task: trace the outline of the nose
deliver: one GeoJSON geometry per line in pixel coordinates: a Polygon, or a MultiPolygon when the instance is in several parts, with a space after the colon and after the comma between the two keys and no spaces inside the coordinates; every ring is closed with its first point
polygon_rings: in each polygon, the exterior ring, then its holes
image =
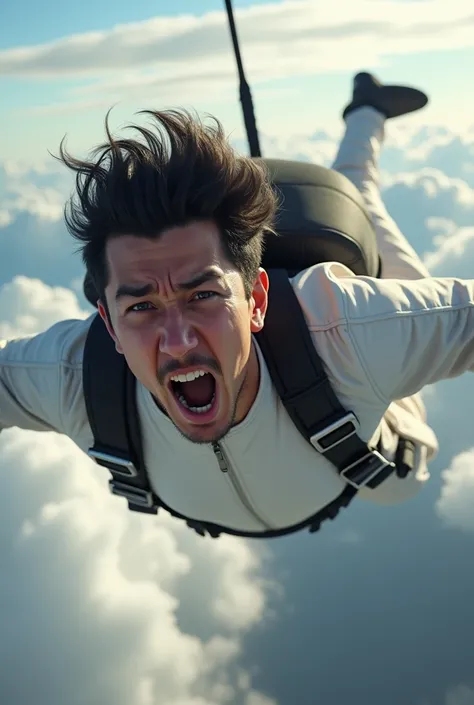
{"type": "Polygon", "coordinates": [[[197,345],[198,340],[194,329],[178,309],[167,310],[166,318],[163,323],[160,337],[159,348],[161,352],[174,358],[182,358],[197,345]]]}

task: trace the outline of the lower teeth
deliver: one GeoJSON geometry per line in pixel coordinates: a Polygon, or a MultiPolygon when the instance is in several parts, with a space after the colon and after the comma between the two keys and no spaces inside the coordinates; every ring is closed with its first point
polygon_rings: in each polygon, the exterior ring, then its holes
{"type": "Polygon", "coordinates": [[[215,394],[214,392],[211,400],[207,405],[201,406],[190,406],[182,394],[177,395],[178,399],[183,406],[188,409],[195,413],[204,413],[211,409],[213,403],[215,398],[215,394]]]}

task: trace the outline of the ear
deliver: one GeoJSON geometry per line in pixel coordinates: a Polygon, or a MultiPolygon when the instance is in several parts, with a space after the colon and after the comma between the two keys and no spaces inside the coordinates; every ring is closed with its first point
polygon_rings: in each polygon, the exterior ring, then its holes
{"type": "Polygon", "coordinates": [[[109,334],[113,339],[115,344],[116,350],[119,354],[123,354],[123,351],[108,316],[104,305],[101,300],[98,300],[97,305],[98,311],[106,327],[109,334]]]}
{"type": "Polygon", "coordinates": [[[269,278],[267,273],[263,268],[259,268],[258,276],[255,281],[253,291],[252,290],[251,302],[253,302],[253,308],[251,312],[251,333],[257,333],[263,328],[268,302],[269,278]]]}

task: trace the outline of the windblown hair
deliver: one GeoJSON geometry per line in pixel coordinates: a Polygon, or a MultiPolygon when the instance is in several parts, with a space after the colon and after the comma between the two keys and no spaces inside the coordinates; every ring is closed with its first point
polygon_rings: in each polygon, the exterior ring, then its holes
{"type": "Polygon", "coordinates": [[[76,192],[65,206],[65,219],[70,234],[81,243],[79,250],[86,268],[89,287],[93,286],[99,298],[105,303],[105,288],[109,284],[105,248],[108,240],[125,234],[156,239],[166,229],[200,220],[213,220],[219,228],[224,252],[242,276],[247,298],[251,292],[262,259],[263,239],[266,232],[274,232],[274,220],[278,203],[264,164],[260,161],[236,154],[226,139],[220,122],[214,117],[214,126],[207,126],[185,110],[153,111],[140,111],[152,117],[156,130],[130,124],[126,129],[136,129],[143,139],[113,139],[106,114],[105,127],[108,141],[93,150],[91,162],[77,159],[67,153],[61,140],[59,160],[76,173],[76,192]]]}

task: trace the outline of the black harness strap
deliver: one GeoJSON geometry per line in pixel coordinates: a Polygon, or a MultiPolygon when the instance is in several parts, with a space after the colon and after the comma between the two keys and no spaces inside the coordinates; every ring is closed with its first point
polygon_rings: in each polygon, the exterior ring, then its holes
{"type": "Polygon", "coordinates": [[[357,436],[358,423],[354,414],[345,410],[335,395],[322,362],[314,346],[306,320],[290,281],[286,270],[270,270],[269,303],[263,328],[256,336],[278,394],[293,422],[306,440],[335,466],[345,481],[357,491],[364,486],[374,489],[396,469],[395,463],[386,460],[377,449],[371,448],[357,436]]]}
{"type": "Polygon", "coordinates": [[[146,471],[141,461],[139,449],[135,450],[131,440],[131,424],[139,422],[128,411],[135,408],[135,384],[122,355],[117,353],[112,339],[98,313],[91,325],[87,336],[84,355],[83,382],[86,407],[95,442],[87,454],[111,472],[112,478],[109,483],[112,493],[127,498],[130,509],[142,512],[156,514],[158,510],[156,499],[151,490],[146,471]]]}

